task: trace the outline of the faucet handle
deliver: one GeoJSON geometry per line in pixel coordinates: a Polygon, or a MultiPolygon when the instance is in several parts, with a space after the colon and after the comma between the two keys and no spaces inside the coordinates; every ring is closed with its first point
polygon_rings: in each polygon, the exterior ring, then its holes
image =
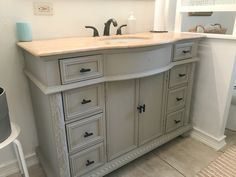
{"type": "Polygon", "coordinates": [[[122,25],[117,29],[117,33],[115,34],[119,35],[122,35],[122,28],[128,26],[125,24],[123,25],[122,25]]]}
{"type": "Polygon", "coordinates": [[[99,32],[98,31],[95,27],[91,26],[85,26],[85,28],[93,29],[93,37],[95,37],[99,36],[99,32]]]}

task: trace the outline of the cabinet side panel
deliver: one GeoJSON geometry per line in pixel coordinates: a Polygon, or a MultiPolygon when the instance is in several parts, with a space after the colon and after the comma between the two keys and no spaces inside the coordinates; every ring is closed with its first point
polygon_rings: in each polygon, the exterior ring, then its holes
{"type": "Polygon", "coordinates": [[[108,156],[109,160],[113,159],[137,147],[137,120],[136,109],[137,105],[136,100],[136,80],[127,80],[129,81],[111,82],[106,84],[106,112],[107,124],[108,152],[108,156]]]}
{"type": "Polygon", "coordinates": [[[185,114],[184,125],[189,125],[187,124],[192,123],[191,117],[192,117],[191,113],[191,109],[192,105],[191,107],[192,103],[191,105],[192,95],[193,85],[194,81],[195,69],[196,63],[192,63],[189,68],[189,76],[190,74],[188,85],[187,96],[186,105],[185,114]]]}
{"type": "Polygon", "coordinates": [[[58,62],[58,60],[54,60],[46,61],[44,59],[35,57],[30,54],[26,52],[24,54],[25,58],[26,70],[32,74],[41,82],[45,85],[48,86],[61,85],[60,74],[58,62]]]}
{"type": "Polygon", "coordinates": [[[57,158],[55,141],[53,132],[53,128],[51,116],[49,100],[48,96],[45,96],[31,81],[30,83],[31,91],[32,103],[33,101],[34,115],[36,120],[36,124],[38,136],[39,144],[39,150],[40,154],[44,160],[44,161],[48,163],[46,164],[50,170],[55,176],[59,176],[58,171],[58,163],[57,158]]]}

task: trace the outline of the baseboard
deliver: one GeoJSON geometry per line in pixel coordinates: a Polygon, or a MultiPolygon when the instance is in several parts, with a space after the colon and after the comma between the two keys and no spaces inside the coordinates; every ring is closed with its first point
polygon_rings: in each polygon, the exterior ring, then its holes
{"type": "MultiPolygon", "coordinates": [[[[0,166],[0,177],[5,177],[19,172],[18,162],[15,160],[4,164],[0,166]]],[[[38,159],[36,155],[36,153],[32,153],[34,154],[30,154],[25,157],[26,163],[28,167],[38,164],[38,159]]]]}
{"type": "Polygon", "coordinates": [[[40,149],[38,146],[36,149],[36,153],[38,157],[39,162],[43,169],[46,174],[47,177],[55,177],[54,173],[53,172],[48,163],[47,160],[44,159],[44,157],[40,151],[40,149]]]}
{"type": "Polygon", "coordinates": [[[194,127],[190,135],[191,135],[191,137],[209,146],[210,147],[211,147],[218,151],[219,150],[225,146],[226,144],[225,140],[226,136],[222,136],[221,138],[216,138],[209,134],[195,127],[194,127]]]}

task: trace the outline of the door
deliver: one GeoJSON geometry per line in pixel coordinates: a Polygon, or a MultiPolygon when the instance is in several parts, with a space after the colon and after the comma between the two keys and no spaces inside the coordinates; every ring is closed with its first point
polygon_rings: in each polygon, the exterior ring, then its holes
{"type": "Polygon", "coordinates": [[[147,142],[156,138],[162,134],[164,130],[163,129],[164,125],[163,121],[162,108],[164,96],[165,95],[163,91],[165,86],[164,81],[164,73],[156,75],[153,76],[140,79],[140,85],[139,83],[140,90],[139,105],[142,109],[138,111],[139,113],[139,145],[145,144],[147,142]]]}
{"type": "Polygon", "coordinates": [[[138,128],[137,124],[138,119],[137,110],[137,99],[138,95],[137,91],[137,80],[128,80],[125,81],[110,82],[106,84],[106,110],[107,128],[108,160],[111,160],[127,152],[136,148],[138,144],[137,142],[138,138],[137,139],[138,128]]]}

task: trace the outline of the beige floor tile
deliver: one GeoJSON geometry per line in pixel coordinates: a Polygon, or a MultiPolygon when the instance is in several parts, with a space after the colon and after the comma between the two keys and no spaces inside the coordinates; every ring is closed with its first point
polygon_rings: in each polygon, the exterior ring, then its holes
{"type": "MultiPolygon", "coordinates": [[[[187,137],[188,138],[178,138],[164,145],[150,153],[130,163],[108,175],[105,177],[183,177],[183,175],[187,177],[192,177],[199,171],[208,165],[212,161],[218,157],[223,151],[217,152],[211,148],[191,138],[187,137]]],[[[37,165],[29,169],[30,173],[30,177],[45,177],[42,168],[37,165]]],[[[236,132],[226,132],[227,137],[226,140],[229,146],[236,143],[236,132]]],[[[21,177],[17,174],[9,177],[21,177]]]]}
{"type": "MultiPolygon", "coordinates": [[[[32,177],[46,177],[45,172],[44,174],[43,170],[40,165],[35,165],[33,166],[28,169],[29,171],[29,176],[32,177]]],[[[21,175],[17,173],[18,174],[15,174],[8,177],[23,177],[21,175]]]]}
{"type": "Polygon", "coordinates": [[[152,152],[148,154],[123,167],[106,176],[107,177],[184,177],[180,173],[162,160],[153,153],[152,152]]]}
{"type": "Polygon", "coordinates": [[[179,137],[156,150],[155,153],[162,159],[169,164],[175,168],[187,177],[192,177],[199,171],[203,168],[207,166],[210,162],[217,158],[222,152],[218,152],[211,148],[189,137],[185,138],[179,137]]]}

